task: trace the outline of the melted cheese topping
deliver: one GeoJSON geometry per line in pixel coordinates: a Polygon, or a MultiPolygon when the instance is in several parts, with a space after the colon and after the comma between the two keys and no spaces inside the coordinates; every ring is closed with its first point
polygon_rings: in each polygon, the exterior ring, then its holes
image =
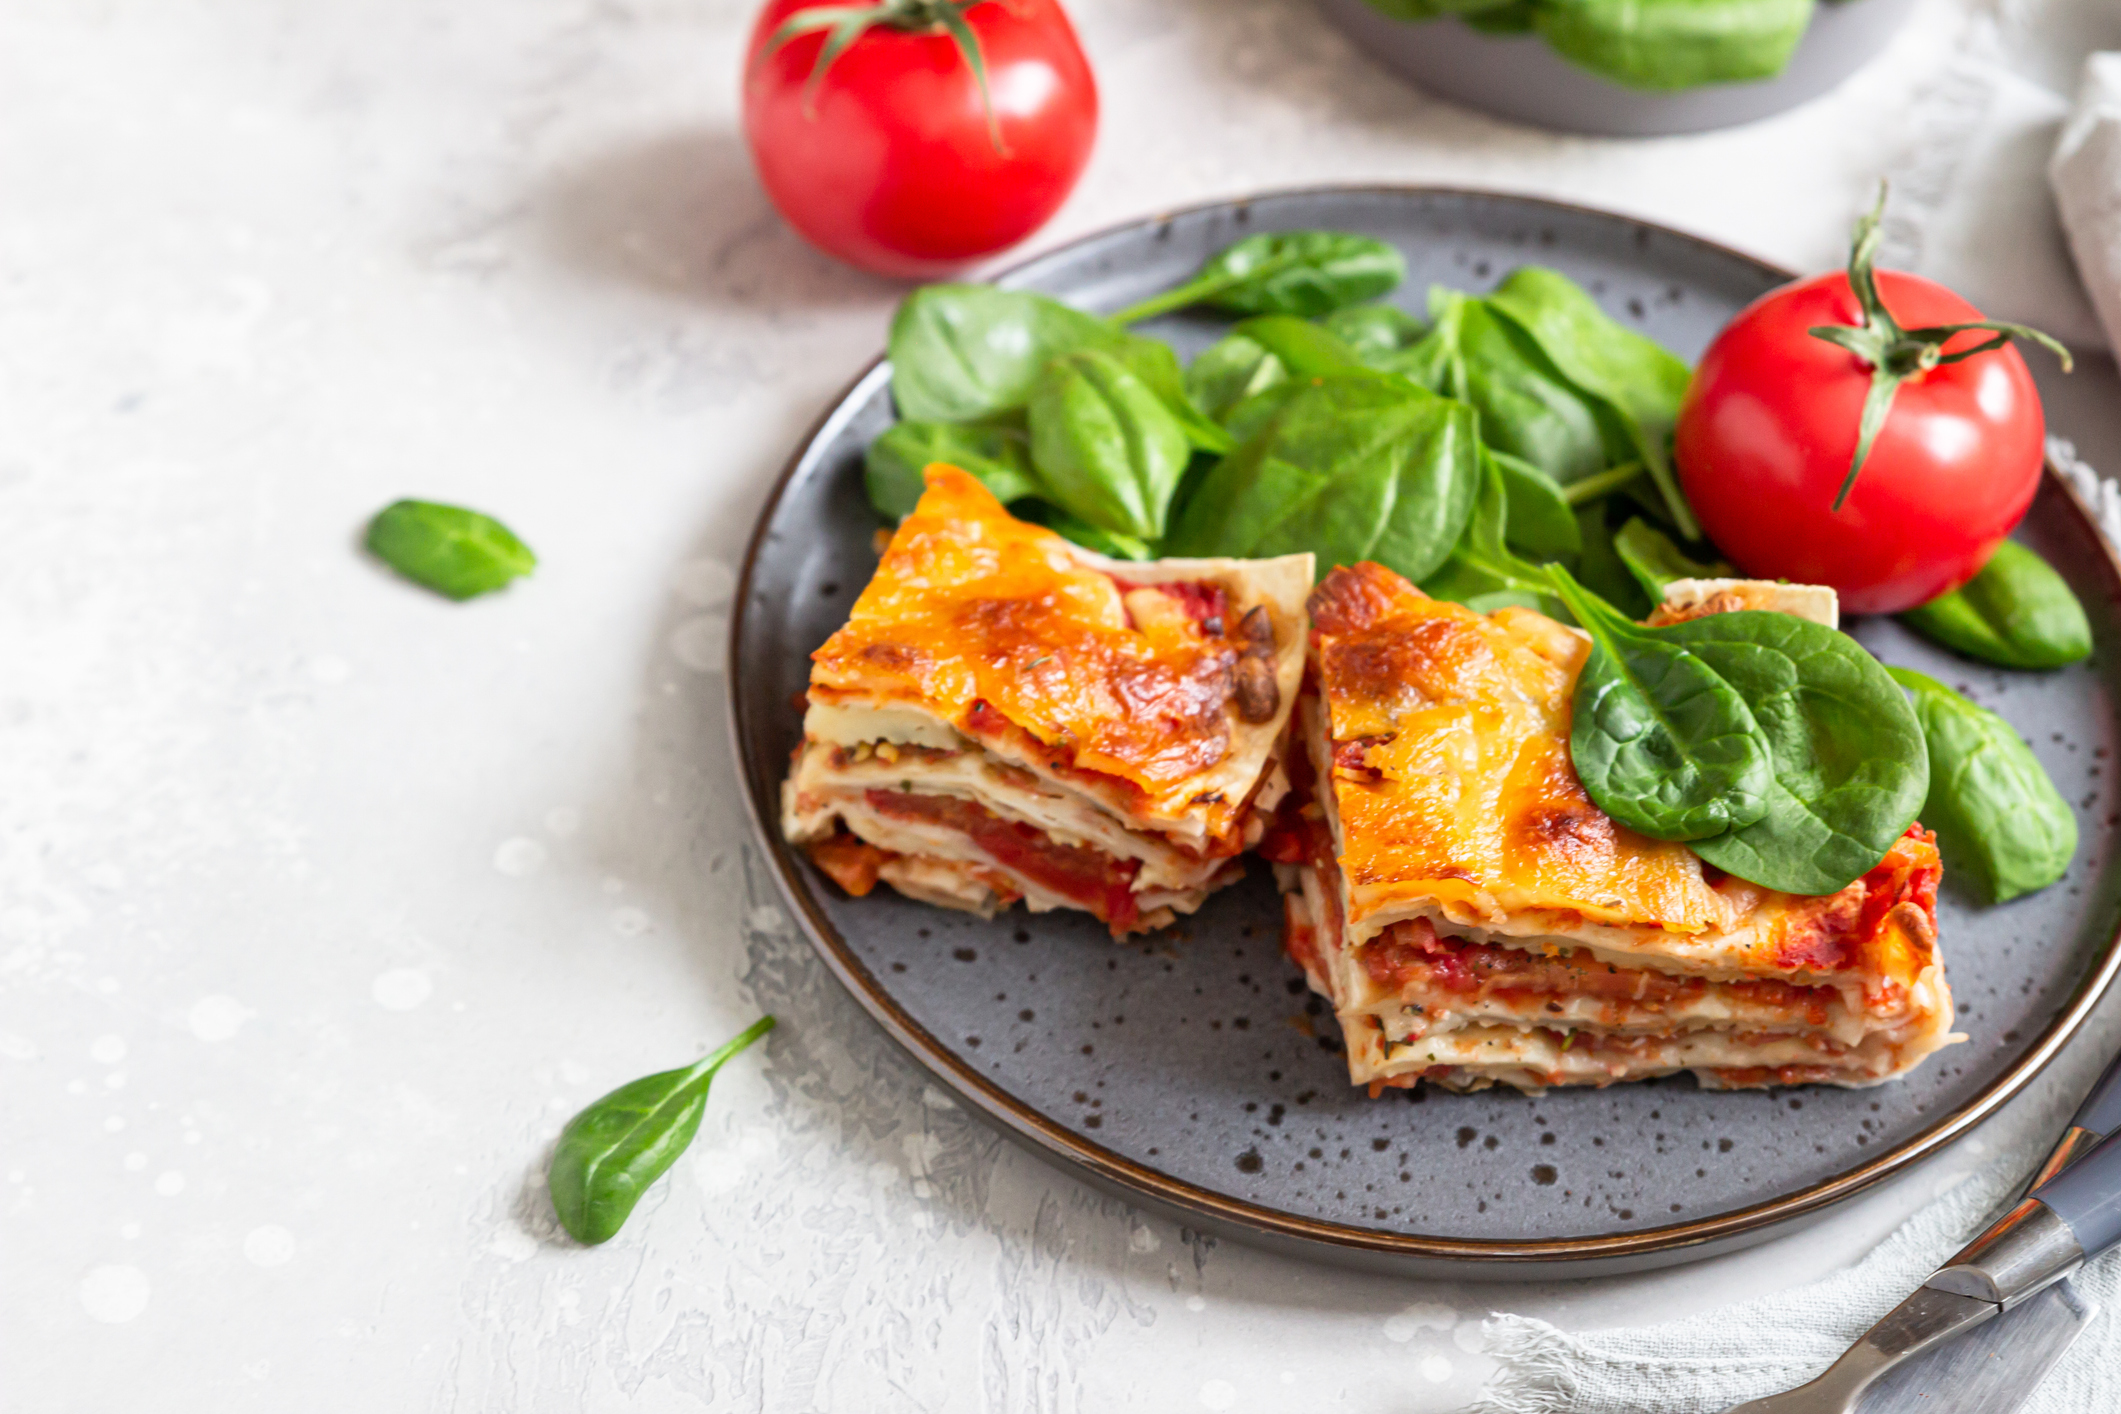
{"type": "Polygon", "coordinates": [[[1302,595],[1312,572],[1308,554],[1260,562],[1169,561],[1141,566],[1104,561],[1048,530],[1014,519],[976,479],[953,467],[930,466],[925,495],[898,529],[845,626],[812,656],[811,703],[874,710],[913,705],[1008,759],[1037,757],[1116,782],[1142,823],[1187,822],[1191,833],[1217,837],[1235,825],[1288,717],[1302,673],[1302,595]],[[1273,625],[1280,708],[1269,722],[1244,723],[1232,702],[1239,645],[1181,612],[1129,612],[1127,593],[1142,584],[1213,580],[1227,593],[1231,618],[1264,604],[1273,625]]]}
{"type": "Polygon", "coordinates": [[[1366,564],[1334,570],[1312,595],[1315,665],[1331,721],[1333,811],[1353,933],[1375,914],[1414,900],[1434,901],[1453,921],[1493,923],[1527,911],[1578,916],[1576,921],[1694,933],[1726,928],[1735,921],[1730,903],[1704,880],[1698,858],[1681,844],[1649,840],[1616,823],[1591,802],[1573,771],[1568,749],[1573,681],[1589,650],[1576,634],[1530,610],[1507,609],[1489,617],[1427,596],[1388,569],[1366,564]]]}

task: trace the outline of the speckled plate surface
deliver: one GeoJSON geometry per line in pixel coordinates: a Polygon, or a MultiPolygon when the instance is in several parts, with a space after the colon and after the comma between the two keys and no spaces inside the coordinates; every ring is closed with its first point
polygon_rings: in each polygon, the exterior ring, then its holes
{"type": "MultiPolygon", "coordinates": [[[[892,418],[885,365],[864,372],[801,448],[764,509],[744,568],[730,650],[733,730],[749,806],[794,915],[859,1002],[941,1083],[1027,1145],[1100,1185],[1198,1228],[1362,1264],[1465,1277],[1586,1275],[1669,1264],[1748,1244],[1807,1219],[1933,1151],[2012,1096],[2067,1038],[2114,972],[2121,878],[2112,845],[2121,726],[2121,575],[2074,496],[2051,475],[2019,536],[2053,560],[2088,604],[2098,645],[2090,663],[2050,675],[2015,674],[1954,660],[1883,620],[1854,627],[1883,658],[1929,671],[2001,712],[2026,734],[2080,815],[2084,843],[2066,881],[2034,897],[1987,910],[1948,889],[1940,907],[1941,942],[1969,1041],[1939,1054],[1908,1079],[1874,1089],[1710,1093],[1686,1078],[1527,1097],[1500,1088],[1468,1097],[1421,1089],[1372,1101],[1348,1084],[1334,1023],[1278,949],[1278,907],[1264,867],[1168,934],[1121,947],[1089,918],[1013,911],[991,921],[911,903],[882,888],[863,901],[846,898],[778,837],[778,790],[801,726],[790,699],[805,685],[809,653],[837,627],[874,568],[874,520],[860,488],[860,450],[892,418]]],[[[1584,283],[1611,312],[1692,360],[1733,312],[1788,275],[1745,256],[1632,219],[1518,197],[1455,191],[1363,188],[1284,193],[1147,220],[1069,245],[1017,269],[1002,282],[1108,310],[1178,281],[1211,251],[1252,230],[1323,227],[1363,231],[1397,242],[1411,267],[1398,299],[1417,311],[1430,282],[1481,291],[1521,262],[1548,263],[1584,283]]],[[[1215,337],[1217,323],[1172,316],[1149,327],[1188,354],[1215,337]]]]}

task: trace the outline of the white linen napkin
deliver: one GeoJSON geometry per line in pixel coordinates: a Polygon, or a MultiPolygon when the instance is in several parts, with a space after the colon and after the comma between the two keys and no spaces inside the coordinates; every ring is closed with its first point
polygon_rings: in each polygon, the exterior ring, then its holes
{"type": "MultiPolygon", "coordinates": [[[[1651,1327],[1572,1334],[1538,1319],[1496,1313],[1481,1328],[1497,1369],[1471,1414],[1717,1414],[1734,1404],[1801,1384],[1813,1377],[1980,1229],[2038,1156],[2029,1153],[1960,1179],[1855,1264],[1816,1282],[1696,1317],[1651,1327]]],[[[2077,1286],[2103,1309],[2025,1406],[2026,1414],[2071,1414],[2121,1408],[2121,1249],[2078,1274],[2077,1286]]],[[[2067,439],[2049,437],[2048,455],[2084,498],[2109,541],[2121,547],[2121,485],[2085,464],[2067,439]]]]}
{"type": "Polygon", "coordinates": [[[2049,165],[2049,178],[2077,269],[2106,332],[2110,348],[2121,352],[2121,50],[2088,55],[2074,106],[2049,165]]]}

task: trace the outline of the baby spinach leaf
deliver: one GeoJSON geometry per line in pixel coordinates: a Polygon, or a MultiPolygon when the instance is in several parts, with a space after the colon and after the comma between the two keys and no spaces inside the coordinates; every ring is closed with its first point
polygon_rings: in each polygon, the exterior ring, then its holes
{"type": "Polygon", "coordinates": [[[1579,507],[1577,518],[1582,545],[1575,571],[1582,583],[1631,620],[1640,620],[1650,613],[1654,605],[1619,555],[1611,525],[1612,513],[1607,504],[1599,502],[1579,507]]]}
{"type": "Polygon", "coordinates": [[[1908,702],[1881,664],[1849,636],[1790,614],[1740,610],[1649,630],[1699,657],[1742,696],[1768,743],[1775,772],[1765,815],[1692,846],[1702,858],[1731,874],[1768,888],[1808,895],[1832,894],[1873,868],[1915,818],[1928,786],[1929,772],[1922,731],[1908,702]]]}
{"type": "Polygon", "coordinates": [[[1491,446],[1491,456],[1508,497],[1508,542],[1538,561],[1573,559],[1582,549],[1582,538],[1573,507],[1569,504],[1561,487],[1539,468],[1491,446]]]}
{"type": "Polygon", "coordinates": [[[1964,586],[1900,615],[1901,620],[1927,637],[1968,657],[2012,668],[2041,669],[2060,667],[2083,660],[2091,651],[2090,627],[2081,604],[2063,579],[2037,553],[2013,541],[2004,540],[1978,575],[1964,586]]]}
{"type": "Polygon", "coordinates": [[[902,418],[919,421],[992,422],[1021,414],[1042,368],[1056,356],[1089,348],[1121,361],[1164,402],[1197,447],[1220,453],[1231,445],[1226,434],[1189,401],[1177,355],[1162,341],[1136,336],[1045,296],[982,285],[936,284],[920,287],[905,299],[893,320],[888,345],[895,401],[902,418]]]}
{"type": "Polygon", "coordinates": [[[1255,341],[1239,333],[1230,333],[1198,354],[1185,371],[1185,389],[1192,402],[1217,423],[1226,423],[1228,414],[1247,398],[1286,379],[1287,373],[1280,361],[1255,341]]]}
{"type": "Polygon", "coordinates": [[[1352,348],[1320,324],[1288,315],[1261,315],[1237,323],[1232,333],[1251,339],[1274,355],[1291,377],[1308,378],[1365,367],[1352,348]]]}
{"type": "Polygon", "coordinates": [[[865,487],[871,504],[884,519],[893,524],[910,514],[925,489],[923,472],[930,463],[945,463],[969,472],[1005,504],[1036,494],[1039,486],[1031,466],[1026,436],[1013,429],[903,420],[889,428],[872,442],[865,453],[865,487]]]}
{"type": "Polygon", "coordinates": [[[1619,559],[1640,585],[1653,605],[1663,601],[1667,584],[1680,579],[1729,578],[1736,572],[1724,562],[1702,563],[1689,559],[1665,533],[1639,518],[1631,518],[1614,538],[1613,545],[1619,559]]]}
{"type": "Polygon", "coordinates": [[[1556,51],[1579,66],[1622,85],[1648,91],[1666,91],[1771,77],[1781,72],[1810,21],[1814,0],[1536,0],[1532,7],[1534,26],[1556,51]]]}
{"type": "Polygon", "coordinates": [[[1455,340],[1454,356],[1449,362],[1449,385],[1437,390],[1467,401],[1480,412],[1482,441],[1534,465],[1564,488],[1634,455],[1622,425],[1562,374],[1530,335],[1483,300],[1444,291],[1432,292],[1433,308],[1456,305],[1456,316],[1439,318],[1435,331],[1455,340]]]}
{"type": "Polygon", "coordinates": [[[1257,431],[1208,472],[1188,499],[1164,549],[1178,555],[1268,556],[1301,551],[1315,552],[1322,568],[1373,559],[1418,582],[1441,565],[1466,525],[1479,479],[1478,447],[1470,410],[1391,376],[1361,370],[1268,390],[1251,401],[1277,400],[1257,431]]]}
{"type": "Polygon", "coordinates": [[[1113,315],[1112,324],[1126,325],[1194,304],[1205,304],[1234,313],[1315,316],[1390,293],[1405,276],[1404,259],[1392,245],[1370,237],[1328,230],[1259,234],[1241,239],[1210,258],[1190,281],[1113,315]]]}
{"type": "Polygon", "coordinates": [[[1380,361],[1414,346],[1428,331],[1427,324],[1398,307],[1384,304],[1360,304],[1341,309],[1325,316],[1319,321],[1325,329],[1348,345],[1358,359],[1371,367],[1382,367],[1380,361]]]}
{"type": "Polygon", "coordinates": [[[692,1066],[648,1076],[611,1091],[576,1115],[563,1129],[548,1169],[548,1190],[560,1223],[574,1239],[588,1245],[604,1243],[618,1232],[648,1187],[667,1170],[692,1142],[702,1117],[711,1081],[723,1064],[775,1027],[775,1018],[768,1015],[692,1066]]]}
{"type": "Polygon", "coordinates": [[[1515,513],[1500,455],[1482,448],[1480,485],[1465,529],[1442,566],[1420,586],[1431,597],[1455,601],[1484,614],[1507,604],[1536,609],[1553,617],[1568,619],[1568,610],[1555,598],[1552,580],[1544,569],[1520,558],[1510,547],[1515,513]]]}
{"type": "Polygon", "coordinates": [[[1667,840],[1702,841],[1763,819],[1775,778],[1769,745],[1743,694],[1668,630],[1651,630],[1632,623],[1577,584],[1564,568],[1549,567],[1555,591],[1592,640],[1592,650],[1577,680],[1570,745],[1575,770],[1591,799],[1611,817],[1647,836],[1667,840]]]}
{"type": "Polygon", "coordinates": [[[1560,273],[1531,265],[1512,272],[1485,301],[1531,336],[1554,367],[1575,387],[1601,401],[1618,419],[1636,458],[1646,464],[1677,530],[1688,540],[1700,538],[1700,527],[1677,485],[1669,455],[1670,438],[1690,376],[1687,366],[1667,350],[1611,319],[1583,289],[1560,273]]]}
{"type": "Polygon", "coordinates": [[[1101,350],[1083,349],[1051,359],[1034,384],[1028,408],[1031,455],[1045,498],[1095,527],[1142,539],[1157,539],[1164,533],[1167,508],[1189,463],[1190,447],[1184,430],[1155,392],[1119,359],[1101,350]]]}
{"type": "Polygon", "coordinates": [[[438,503],[406,499],[391,504],[373,518],[366,532],[366,548],[400,575],[459,602],[499,589],[536,568],[535,554],[499,521],[470,509],[438,503]]]}
{"type": "Polygon", "coordinates": [[[2076,817],[2026,743],[2005,720],[1918,671],[1895,667],[1887,670],[1894,681],[1910,691],[1926,744],[1931,779],[1920,816],[1935,831],[1948,869],[1969,875],[1977,891],[1993,904],[2042,889],[2063,877],[2079,843],[2076,817]]]}
{"type": "Polygon", "coordinates": [[[1010,508],[1019,518],[1055,531],[1079,546],[1116,559],[1145,562],[1159,557],[1154,544],[1135,537],[1107,531],[1083,521],[1061,508],[1037,499],[1031,499],[1010,508]]]}

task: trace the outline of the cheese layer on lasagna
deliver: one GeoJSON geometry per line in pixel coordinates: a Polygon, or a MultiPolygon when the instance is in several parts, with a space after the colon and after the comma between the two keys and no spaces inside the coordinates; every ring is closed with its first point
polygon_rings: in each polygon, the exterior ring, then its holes
{"type": "Polygon", "coordinates": [[[784,790],[783,830],[838,882],[859,895],[881,880],[915,898],[990,914],[1021,899],[1032,909],[1090,910],[1119,934],[1163,925],[1242,873],[1236,857],[1257,840],[1287,787],[1282,748],[1304,669],[1309,554],[1262,560],[1111,561],[1011,515],[967,472],[938,464],[926,470],[927,492],[898,529],[844,626],[813,655],[803,740],[784,790]]]}
{"type": "Polygon", "coordinates": [[[1388,570],[1366,563],[1332,572],[1312,596],[1312,684],[1300,706],[1306,803],[1286,809],[1263,850],[1281,866],[1288,951],[1340,1016],[1353,1081],[1376,1089],[1428,1078],[1455,1088],[1605,1083],[1688,1070],[1710,1087],[1805,1083],[1868,1084],[1903,1073],[1949,1039],[1952,1004],[1935,944],[1935,894],[1942,873],[1932,835],[1915,826],[1868,875],[1829,897],[1786,896],[1719,873],[1683,845],[1646,839],[1611,820],[1587,798],[1568,757],[1573,686],[1589,648],[1579,633],[1525,608],[1485,615],[1427,596],[1388,570]]]}

